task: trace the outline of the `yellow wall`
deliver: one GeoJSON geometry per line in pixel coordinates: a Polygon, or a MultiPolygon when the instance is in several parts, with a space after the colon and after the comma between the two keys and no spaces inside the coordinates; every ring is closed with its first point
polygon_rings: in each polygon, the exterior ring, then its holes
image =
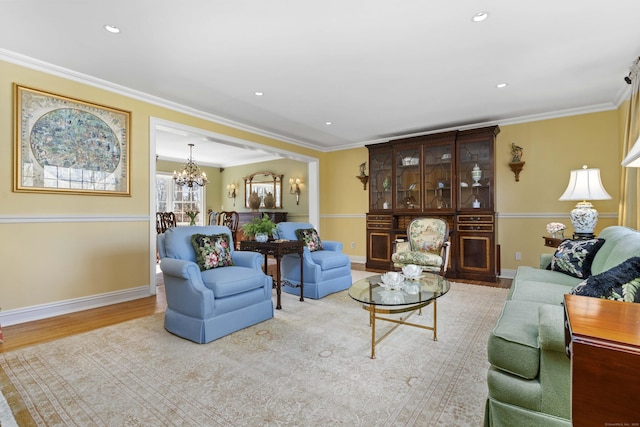
{"type": "MultiPolygon", "coordinates": [[[[149,269],[150,252],[149,247],[154,220],[149,210],[150,185],[149,120],[153,117],[232,136],[320,159],[320,204],[322,239],[343,241],[345,254],[361,259],[365,257],[365,214],[368,208],[368,193],[357,178],[359,164],[368,159],[365,147],[327,153],[322,153],[228,127],[104,90],[12,64],[0,61],[0,162],[0,234],[3,244],[0,253],[4,277],[0,285],[0,307],[7,310],[147,286],[151,280],[149,269]],[[13,100],[12,87],[14,83],[116,108],[131,111],[131,197],[22,193],[12,192],[13,124],[13,100]]],[[[502,269],[514,269],[519,265],[537,265],[539,253],[550,250],[542,246],[546,222],[561,221],[570,226],[567,215],[574,204],[557,200],[566,187],[570,170],[584,164],[601,168],[603,183],[614,200],[594,202],[602,216],[597,230],[616,223],[621,132],[624,121],[619,110],[519,124],[501,126],[496,148],[498,232],[498,240],[502,250],[502,269]],[[523,158],[526,163],[519,182],[515,182],[508,165],[511,141],[525,148],[523,158]],[[522,261],[515,262],[514,251],[522,252],[522,261]]],[[[308,215],[307,168],[302,162],[266,165],[303,178],[301,204],[298,208],[288,192],[288,179],[285,179],[284,208],[296,215],[308,215]]],[[[229,168],[218,174],[210,172],[216,183],[207,192],[207,207],[227,206],[230,200],[214,192],[217,187],[222,194],[229,182],[256,170],[252,168],[229,168]]],[[[235,206],[242,206],[240,197],[235,206]]]]}
{"type": "Polygon", "coordinates": [[[617,223],[617,205],[619,197],[618,178],[621,170],[620,137],[617,110],[603,112],[503,126],[497,139],[496,150],[496,209],[498,213],[498,242],[501,246],[502,269],[514,270],[519,265],[538,265],[540,253],[547,252],[552,253],[553,249],[544,247],[542,237],[547,234],[545,227],[548,222],[561,222],[567,225],[567,238],[573,231],[568,214],[576,202],[557,200],[567,187],[570,170],[580,168],[584,165],[601,169],[601,181],[613,200],[592,201],[601,216],[596,229],[596,233],[603,228],[617,223]],[[525,164],[519,183],[515,181],[514,175],[508,166],[512,141],[524,148],[523,160],[525,164]],[[515,261],[515,251],[522,254],[521,261],[515,261]]]}
{"type": "Polygon", "coordinates": [[[359,173],[359,165],[368,160],[368,150],[365,147],[326,153],[324,159],[320,164],[320,203],[322,216],[321,221],[322,238],[341,241],[343,245],[343,252],[363,263],[366,256],[366,226],[365,215],[368,210],[368,188],[364,190],[362,184],[357,177],[359,173]],[[353,241],[355,248],[351,247],[353,241]]]}
{"type": "Polygon", "coordinates": [[[149,122],[152,117],[231,136],[317,158],[315,151],[204,120],[105,90],[6,62],[0,61],[0,162],[0,234],[3,243],[0,253],[3,275],[0,285],[0,305],[4,311],[145,287],[154,279],[150,272],[150,243],[155,223],[154,214],[149,212],[150,166],[149,122]],[[25,193],[12,192],[13,168],[13,83],[131,112],[130,148],[131,197],[25,193]]]}

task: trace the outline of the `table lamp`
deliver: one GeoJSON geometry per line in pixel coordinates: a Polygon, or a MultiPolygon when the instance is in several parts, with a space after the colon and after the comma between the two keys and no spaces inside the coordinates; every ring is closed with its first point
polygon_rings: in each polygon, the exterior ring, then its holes
{"type": "Polygon", "coordinates": [[[570,174],[570,180],[566,190],[559,199],[560,201],[569,200],[580,200],[570,214],[570,219],[574,228],[575,235],[579,237],[592,237],[598,220],[598,212],[588,200],[603,200],[612,199],[603,186],[600,177],[600,170],[596,168],[589,168],[585,165],[582,169],[572,170],[570,174]]]}

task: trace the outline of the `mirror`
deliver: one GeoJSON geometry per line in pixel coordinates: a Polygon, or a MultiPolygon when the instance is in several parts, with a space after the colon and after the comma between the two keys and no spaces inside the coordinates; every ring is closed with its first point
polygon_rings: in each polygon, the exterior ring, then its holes
{"type": "Polygon", "coordinates": [[[245,188],[245,208],[251,208],[249,199],[252,193],[257,193],[260,199],[260,203],[259,208],[282,208],[282,187],[283,175],[277,175],[271,172],[265,171],[261,171],[244,178],[245,188]],[[273,203],[267,196],[270,192],[273,197],[273,203]],[[265,203],[265,198],[267,198],[267,203],[265,203]]]}

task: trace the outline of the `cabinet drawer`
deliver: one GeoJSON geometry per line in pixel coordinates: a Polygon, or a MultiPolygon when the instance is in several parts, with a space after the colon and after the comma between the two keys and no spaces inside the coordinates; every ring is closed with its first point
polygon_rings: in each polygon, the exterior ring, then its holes
{"type": "Polygon", "coordinates": [[[458,224],[457,230],[459,231],[474,232],[493,232],[494,230],[493,224],[477,223],[475,224],[458,224]]]}
{"type": "Polygon", "coordinates": [[[393,216],[389,215],[367,215],[367,229],[391,229],[393,225],[393,216]]]}
{"type": "Polygon", "coordinates": [[[458,223],[494,223],[494,215],[484,215],[480,214],[478,215],[458,215],[457,220],[458,218],[458,223]]]}
{"type": "Polygon", "coordinates": [[[391,224],[390,223],[376,222],[368,222],[367,224],[367,228],[370,229],[386,229],[388,230],[392,228],[391,224]]]}
{"type": "Polygon", "coordinates": [[[382,221],[391,223],[393,219],[393,215],[367,215],[367,221],[373,221],[380,222],[382,221]]]}

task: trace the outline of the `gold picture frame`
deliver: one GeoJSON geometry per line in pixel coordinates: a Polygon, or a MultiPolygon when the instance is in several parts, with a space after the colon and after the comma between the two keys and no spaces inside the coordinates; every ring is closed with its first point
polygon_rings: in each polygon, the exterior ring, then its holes
{"type": "Polygon", "coordinates": [[[15,144],[14,151],[14,192],[35,192],[124,196],[130,196],[130,112],[67,97],[19,85],[14,83],[15,144]]]}

